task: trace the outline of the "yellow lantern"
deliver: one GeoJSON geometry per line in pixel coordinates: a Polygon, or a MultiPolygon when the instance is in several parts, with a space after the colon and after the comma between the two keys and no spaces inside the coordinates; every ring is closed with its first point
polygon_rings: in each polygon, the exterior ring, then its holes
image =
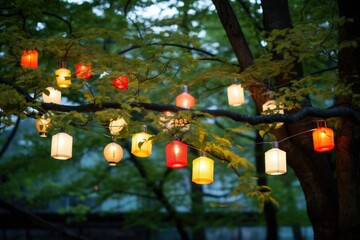
{"type": "Polygon", "coordinates": [[[242,84],[231,84],[227,89],[228,100],[228,104],[231,106],[238,106],[243,104],[244,102],[244,90],[241,85],[242,84]]]}
{"type": "MultiPolygon", "coordinates": [[[[278,105],[275,100],[270,100],[268,101],[262,105],[263,113],[268,115],[271,114],[284,114],[284,109],[283,111],[282,106],[278,106],[278,105]]],[[[276,122],[275,129],[279,128],[284,124],[281,122],[277,123],[276,122]]],[[[269,124],[270,128],[272,125],[273,124],[269,124]]]]}
{"type": "Polygon", "coordinates": [[[52,87],[47,87],[46,89],[49,93],[49,95],[43,92],[42,95],[42,96],[44,103],[48,103],[61,104],[61,92],[57,90],[52,87]]]}
{"type": "Polygon", "coordinates": [[[152,141],[148,139],[150,139],[152,135],[146,133],[146,126],[143,126],[143,132],[137,133],[138,134],[133,134],[132,139],[132,144],[131,153],[136,156],[139,157],[147,157],[151,155],[152,149],[152,141]]]}
{"type": "Polygon", "coordinates": [[[47,137],[46,133],[47,133],[48,128],[50,127],[50,123],[51,119],[49,118],[45,118],[43,115],[42,117],[37,119],[35,123],[36,130],[39,132],[41,138],[42,137],[47,137]]]}
{"type": "Polygon", "coordinates": [[[118,135],[123,128],[123,127],[127,125],[127,123],[122,117],[118,117],[117,120],[113,120],[111,119],[110,121],[109,128],[111,135],[118,135]]]}
{"type": "Polygon", "coordinates": [[[115,142],[110,142],[112,143],[107,144],[103,152],[105,158],[109,165],[110,166],[116,166],[118,162],[120,162],[123,156],[123,150],[121,146],[115,142]]]}
{"type": "Polygon", "coordinates": [[[61,132],[57,134],[52,136],[51,149],[51,157],[52,157],[59,160],[66,160],[72,157],[72,149],[73,137],[67,133],[61,132]]]}
{"type": "Polygon", "coordinates": [[[205,156],[204,152],[200,157],[193,160],[192,167],[192,182],[196,183],[197,184],[209,184],[213,182],[214,180],[214,162],[212,159],[205,157],[205,156]]]}
{"type": "Polygon", "coordinates": [[[274,148],[271,149],[266,152],[265,153],[265,173],[271,175],[280,175],[286,173],[287,169],[286,160],[286,152],[279,149],[278,147],[278,143],[276,141],[274,144],[274,148]]]}
{"type": "Polygon", "coordinates": [[[71,72],[70,70],[66,68],[66,62],[63,60],[62,60],[59,65],[59,67],[55,72],[56,77],[57,85],[62,88],[66,88],[70,87],[71,83],[71,72]]]}

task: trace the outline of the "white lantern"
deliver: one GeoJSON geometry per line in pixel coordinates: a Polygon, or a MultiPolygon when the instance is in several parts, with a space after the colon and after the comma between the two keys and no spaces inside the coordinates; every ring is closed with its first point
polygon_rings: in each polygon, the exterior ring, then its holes
{"type": "Polygon", "coordinates": [[[42,96],[44,103],[48,103],[61,104],[61,92],[57,90],[52,87],[48,87],[45,89],[49,91],[49,95],[48,95],[43,92],[42,95],[42,96]]]}
{"type": "Polygon", "coordinates": [[[111,135],[118,135],[123,128],[123,127],[127,125],[127,123],[122,117],[118,117],[117,120],[113,120],[111,119],[110,121],[109,128],[111,135]]]}
{"type": "Polygon", "coordinates": [[[228,104],[231,106],[238,106],[243,104],[244,102],[244,90],[241,85],[242,84],[231,84],[227,89],[228,100],[228,104]]]}
{"type": "Polygon", "coordinates": [[[265,152],[265,173],[271,175],[278,175],[286,173],[287,169],[286,160],[286,152],[281,150],[277,147],[277,144],[275,144],[275,147],[265,152]]]}
{"type": "Polygon", "coordinates": [[[66,160],[72,157],[72,151],[73,137],[66,133],[62,132],[52,136],[51,151],[51,157],[52,157],[59,160],[66,160]]]}
{"type": "MultiPolygon", "coordinates": [[[[284,111],[282,106],[277,104],[275,100],[270,100],[268,101],[262,105],[263,113],[268,115],[271,114],[284,114],[284,111]]],[[[275,129],[279,128],[284,124],[281,122],[277,122],[275,126],[275,129]]],[[[273,124],[269,124],[270,128],[272,125],[273,124]]]]}
{"type": "Polygon", "coordinates": [[[110,166],[116,166],[118,162],[120,162],[123,156],[123,150],[121,146],[115,142],[110,142],[112,143],[107,144],[103,152],[105,158],[109,165],[110,166]]]}

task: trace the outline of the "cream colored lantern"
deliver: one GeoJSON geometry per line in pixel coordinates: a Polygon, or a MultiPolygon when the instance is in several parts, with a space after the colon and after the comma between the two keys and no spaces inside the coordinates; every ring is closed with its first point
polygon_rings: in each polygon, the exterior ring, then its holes
{"type": "Polygon", "coordinates": [[[265,173],[271,175],[278,175],[286,173],[287,169],[286,160],[286,152],[279,149],[278,147],[278,143],[276,141],[274,144],[274,148],[271,149],[266,152],[265,153],[265,173]]]}
{"type": "Polygon", "coordinates": [[[47,87],[46,89],[49,93],[49,95],[43,92],[42,95],[43,101],[44,103],[48,103],[61,104],[61,92],[57,90],[52,87],[47,87]]]}
{"type": "Polygon", "coordinates": [[[119,117],[118,116],[117,120],[110,120],[109,128],[111,135],[118,135],[123,128],[124,127],[128,124],[127,123],[124,119],[125,118],[119,117]]]}
{"type": "Polygon", "coordinates": [[[61,132],[57,134],[52,136],[51,149],[51,157],[52,157],[59,160],[66,160],[72,157],[72,151],[73,137],[67,133],[61,132]]]}
{"type": "Polygon", "coordinates": [[[105,146],[103,153],[105,158],[109,165],[110,166],[116,166],[121,160],[123,156],[123,150],[121,146],[115,142],[111,142],[105,146]]]}
{"type": "Polygon", "coordinates": [[[235,83],[231,85],[227,88],[228,102],[228,104],[231,106],[239,106],[243,104],[244,102],[244,90],[241,85],[242,84],[235,84],[235,83]]]}

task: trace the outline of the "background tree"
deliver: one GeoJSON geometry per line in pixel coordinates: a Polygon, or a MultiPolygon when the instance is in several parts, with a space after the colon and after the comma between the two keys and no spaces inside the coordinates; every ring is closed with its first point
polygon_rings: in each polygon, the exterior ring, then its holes
{"type": "MultiPolygon", "coordinates": [[[[255,136],[253,131],[258,131],[265,139],[281,141],[280,148],[286,151],[288,162],[300,182],[306,201],[308,214],[316,239],[356,239],[359,225],[359,153],[356,147],[359,142],[358,84],[359,72],[359,19],[352,1],[295,2],[290,4],[285,0],[265,1],[250,3],[239,1],[234,2],[213,0],[212,2],[194,1],[178,2],[158,1],[154,4],[128,1],[106,1],[78,4],[56,1],[45,4],[41,1],[15,1],[1,4],[1,42],[0,103],[2,129],[12,125],[14,116],[21,118],[35,118],[51,111],[51,134],[64,128],[76,138],[80,136],[73,149],[84,149],[74,153],[74,160],[67,165],[46,161],[47,155],[38,144],[27,142],[25,146],[40,147],[35,157],[39,164],[27,164],[19,155],[2,161],[2,195],[8,199],[21,199],[30,203],[58,196],[59,192],[51,192],[57,180],[43,181],[72,166],[74,175],[73,180],[56,187],[83,200],[95,193],[88,188],[96,186],[106,190],[95,194],[97,201],[101,202],[117,193],[130,195],[146,188],[145,197],[156,199],[155,209],[164,208],[183,240],[190,237],[186,230],[187,220],[182,218],[174,207],[173,197],[179,194],[169,192],[171,182],[183,179],[179,173],[164,167],[157,168],[128,154],[122,164],[128,165],[125,171],[113,170],[107,170],[98,161],[84,164],[83,155],[100,159],[103,146],[90,134],[77,134],[79,130],[96,132],[103,136],[109,136],[106,128],[110,119],[123,115],[129,124],[116,139],[128,150],[129,136],[138,131],[143,123],[149,125],[155,143],[160,146],[176,136],[197,150],[204,150],[213,157],[228,164],[239,178],[240,185],[235,189],[235,194],[244,191],[249,195],[257,196],[260,204],[265,204],[266,219],[275,219],[274,202],[263,188],[257,188],[250,177],[254,169],[241,150],[248,143],[243,140],[237,141],[240,129],[248,136],[255,136]],[[70,65],[80,61],[93,62],[92,78],[86,81],[73,78],[71,89],[60,89],[68,102],[63,105],[41,103],[40,96],[46,87],[53,85],[53,73],[60,59],[65,59],[70,65]],[[314,127],[317,118],[325,119],[336,131],[336,150],[327,154],[314,152],[311,137],[304,133],[314,127]],[[219,94],[235,78],[241,79],[249,94],[246,106],[239,108],[227,107],[226,97],[219,94]],[[179,128],[164,132],[158,120],[164,111],[175,111],[177,117],[190,119],[191,125],[190,131],[183,131],[179,128]],[[171,105],[184,84],[189,86],[191,94],[197,97],[197,108],[188,110],[171,105]],[[34,71],[20,68],[19,59],[23,49],[37,49],[40,54],[40,67],[34,71]],[[284,105],[287,114],[260,115],[262,105],[268,97],[275,98],[284,105]],[[111,80],[121,74],[130,76],[129,90],[121,91],[111,87],[111,80]],[[280,129],[271,128],[268,123],[285,122],[280,129]],[[23,176],[27,181],[14,180],[11,175],[23,176]],[[130,186],[126,180],[135,177],[139,178],[130,186]],[[115,181],[120,189],[106,188],[115,181]],[[162,10],[153,14],[156,5],[162,10]],[[173,11],[170,18],[165,16],[168,11],[173,11]]],[[[83,214],[91,211],[88,204],[78,204],[72,211],[83,214]]],[[[276,228],[269,228],[269,238],[277,238],[276,228]]],[[[104,145],[111,139],[103,137],[101,141],[104,145]]],[[[28,151],[22,151],[23,157],[29,157],[28,151]]],[[[149,214],[153,221],[159,215],[149,214]]],[[[193,235],[203,236],[201,230],[193,235]]],[[[259,184],[266,184],[260,177],[259,184]]]]}

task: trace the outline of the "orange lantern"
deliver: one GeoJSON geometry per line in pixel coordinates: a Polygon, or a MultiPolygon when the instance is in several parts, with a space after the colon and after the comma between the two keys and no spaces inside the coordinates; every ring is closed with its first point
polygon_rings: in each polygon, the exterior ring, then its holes
{"type": "Polygon", "coordinates": [[[108,163],[109,166],[116,166],[121,160],[123,156],[123,150],[121,146],[115,142],[114,141],[108,144],[107,144],[103,151],[104,157],[108,163]]]}
{"type": "Polygon", "coordinates": [[[314,150],[318,152],[326,152],[332,150],[334,147],[334,134],[332,129],[326,127],[326,123],[327,122],[323,121],[325,123],[324,126],[320,126],[320,124],[318,121],[318,125],[317,129],[313,131],[312,136],[313,136],[313,140],[314,150]]]}
{"type": "Polygon", "coordinates": [[[181,141],[176,140],[166,145],[166,166],[172,168],[181,168],[186,166],[187,164],[187,145],[181,142],[181,141]]]}
{"type": "Polygon", "coordinates": [[[117,78],[112,80],[113,84],[113,86],[120,90],[126,90],[128,89],[128,85],[129,81],[128,76],[120,76],[117,78]]]}
{"type": "Polygon", "coordinates": [[[92,63],[87,63],[87,64],[80,62],[75,65],[76,70],[75,74],[77,78],[86,79],[90,78],[92,76],[91,71],[92,63]]]}
{"type": "Polygon", "coordinates": [[[38,52],[35,50],[23,50],[23,54],[21,58],[21,66],[25,68],[34,68],[34,69],[38,68],[38,52]]]}
{"type": "Polygon", "coordinates": [[[62,60],[59,65],[59,67],[55,72],[56,77],[57,85],[62,88],[66,88],[70,87],[71,83],[71,74],[70,70],[66,68],[66,62],[63,60],[62,60]]]}
{"type": "Polygon", "coordinates": [[[193,160],[192,167],[192,182],[193,182],[197,184],[209,184],[213,182],[214,180],[214,161],[211,159],[206,157],[204,152],[203,154],[202,152],[201,156],[193,160]]]}
{"type": "Polygon", "coordinates": [[[184,86],[184,92],[177,96],[176,99],[176,106],[183,108],[190,108],[194,106],[195,104],[195,98],[191,95],[188,93],[188,89],[187,86],[184,86]]]}
{"type": "Polygon", "coordinates": [[[152,149],[152,141],[148,139],[152,138],[151,137],[151,135],[146,133],[146,125],[144,125],[143,128],[143,132],[138,133],[133,135],[132,138],[132,144],[131,153],[136,156],[139,157],[147,157],[151,155],[152,149]]]}

